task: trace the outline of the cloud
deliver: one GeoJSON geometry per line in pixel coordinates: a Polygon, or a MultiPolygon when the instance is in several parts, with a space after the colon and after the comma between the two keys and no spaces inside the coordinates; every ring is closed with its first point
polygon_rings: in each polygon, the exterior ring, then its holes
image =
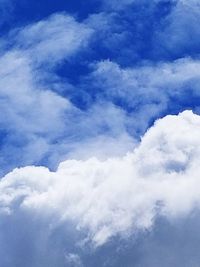
{"type": "Polygon", "coordinates": [[[199,31],[198,23],[199,19],[199,3],[195,0],[188,1],[174,0],[157,0],[153,1],[141,0],[127,0],[123,1],[113,0],[108,1],[103,1],[104,7],[101,12],[95,14],[91,14],[88,19],[90,23],[94,26],[97,32],[96,37],[96,41],[93,45],[97,52],[96,57],[98,58],[100,54],[103,59],[110,59],[124,66],[133,66],[139,63],[143,60],[148,60],[155,62],[173,60],[189,56],[198,57],[199,51],[198,41],[199,31]]]}
{"type": "Polygon", "coordinates": [[[98,158],[105,158],[114,154],[117,155],[125,153],[133,147],[135,141],[126,130],[125,124],[126,118],[126,112],[112,103],[108,103],[103,100],[90,106],[88,110],[82,110],[76,105],[70,101],[72,95],[78,91],[78,86],[73,86],[66,80],[63,82],[61,77],[56,74],[56,68],[65,61],[70,62],[71,59],[80,52],[85,49],[93,33],[92,27],[90,27],[84,23],[79,23],[73,18],[65,14],[55,14],[39,22],[34,23],[25,27],[12,30],[2,41],[0,64],[5,67],[0,70],[0,99],[1,105],[0,110],[3,115],[0,120],[0,134],[2,139],[0,155],[1,175],[9,171],[16,166],[23,166],[33,164],[42,164],[54,169],[59,161],[65,158],[69,155],[74,158],[77,157],[88,158],[91,154],[95,154],[98,158]],[[111,145],[104,146],[100,145],[106,140],[115,146],[115,149],[111,149],[111,145]],[[82,147],[89,146],[91,151],[87,154],[82,147]],[[120,142],[121,146],[114,145],[120,142]]]}
{"type": "MultiPolygon", "coordinates": [[[[1,105],[0,112],[5,115],[0,118],[0,133],[2,140],[1,145],[0,162],[3,174],[17,166],[24,166],[28,164],[42,164],[54,169],[60,160],[64,160],[69,155],[74,158],[88,158],[91,154],[104,159],[109,155],[118,155],[131,150],[127,148],[132,147],[153,121],[163,115],[170,113],[177,113],[183,110],[185,106],[198,112],[198,102],[186,100],[188,93],[193,100],[198,98],[198,69],[199,61],[187,58],[168,63],[155,63],[147,62],[147,67],[123,67],[114,61],[103,61],[100,56],[94,64],[94,59],[89,57],[99,49],[93,46],[97,36],[101,37],[99,42],[101,47],[105,45],[115,51],[114,42],[121,49],[116,40],[123,38],[125,24],[119,27],[119,17],[116,12],[104,12],[94,15],[80,23],[64,13],[55,14],[38,22],[13,30],[1,40],[1,51],[0,64],[5,67],[0,72],[0,97],[1,105]],[[65,78],[59,76],[56,68],[68,63],[68,68],[77,69],[69,63],[76,57],[76,61],[84,61],[84,65],[93,66],[92,73],[82,76],[77,73],[76,84],[69,84],[70,75],[66,69],[65,78]],[[102,140],[110,140],[114,145],[114,150],[107,146],[101,147],[102,140]],[[111,36],[109,32],[117,34],[107,42],[104,36],[111,36]],[[89,156],[82,148],[86,146],[90,147],[89,156]],[[81,108],[81,101],[85,104],[85,108],[81,108]],[[85,55],[88,59],[85,64],[85,55]],[[114,144],[120,143],[120,147],[114,144]]],[[[129,35],[131,28],[124,33],[129,35]]],[[[146,8],[148,15],[152,10],[146,8]]],[[[124,21],[127,21],[130,14],[128,14],[124,21]]],[[[134,22],[138,25],[137,20],[135,16],[134,22]]]]}
{"type": "Polygon", "coordinates": [[[103,100],[111,103],[125,111],[126,116],[124,120],[124,125],[125,129],[134,136],[143,133],[153,121],[161,116],[172,112],[175,113],[182,111],[186,107],[196,110],[198,113],[199,107],[197,99],[199,99],[199,79],[200,75],[199,70],[199,60],[195,60],[188,58],[184,58],[171,62],[153,64],[149,62],[144,65],[130,68],[124,68],[114,62],[108,60],[99,62],[93,65],[93,71],[89,76],[86,85],[83,85],[87,88],[92,88],[92,91],[86,92],[93,94],[96,99],[103,99],[103,100]]]}
{"type": "MultiPolygon", "coordinates": [[[[138,5],[138,4],[142,6],[143,5],[149,2],[147,1],[149,0],[121,0],[123,1],[115,0],[111,0],[105,1],[107,0],[102,0],[104,9],[109,9],[118,11],[122,10],[126,8],[128,8],[132,5],[138,5]]],[[[167,2],[166,0],[153,0],[152,2],[157,4],[161,2],[167,2]]],[[[176,1],[177,0],[172,0],[168,2],[172,2],[176,1]]]]}
{"type": "Polygon", "coordinates": [[[147,66],[125,68],[112,61],[99,61],[91,64],[92,72],[88,75],[80,78],[79,84],[71,85],[67,80],[63,81],[56,73],[56,67],[66,60],[69,62],[75,54],[81,53],[87,46],[96,29],[93,24],[88,22],[79,23],[71,17],[64,14],[55,14],[44,20],[20,29],[13,30],[8,36],[2,49],[0,61],[4,68],[0,72],[0,81],[1,111],[4,115],[0,121],[2,139],[0,160],[4,173],[17,166],[24,166],[28,164],[41,164],[55,168],[60,160],[64,160],[69,155],[74,158],[89,158],[92,154],[100,158],[105,158],[112,155],[121,155],[132,149],[139,138],[146,130],[153,121],[163,115],[170,113],[177,113],[187,107],[199,111],[198,103],[191,100],[198,99],[199,61],[188,58],[178,60],[173,62],[152,64],[148,62],[147,66]],[[87,99],[86,109],[81,109],[78,100],[76,103],[76,96],[80,99],[87,99]],[[111,149],[111,145],[101,146],[102,140],[110,140],[116,149],[111,149]],[[89,147],[88,156],[83,147],[89,147]]]}
{"type": "MultiPolygon", "coordinates": [[[[155,220],[159,216],[163,216],[170,221],[188,216],[192,211],[199,208],[200,201],[199,194],[199,160],[200,156],[199,145],[200,117],[187,110],[177,116],[170,115],[157,121],[154,126],[147,131],[138,147],[132,152],[123,157],[111,158],[101,162],[95,158],[91,158],[85,161],[77,160],[67,160],[60,164],[56,172],[51,172],[47,168],[31,166],[14,170],[1,179],[0,186],[0,213],[1,221],[7,221],[6,225],[13,224],[13,220],[19,222],[25,220],[29,222],[25,242],[34,244],[39,239],[45,239],[45,249],[52,238],[55,238],[59,228],[64,239],[71,232],[66,230],[69,225],[73,225],[72,229],[76,238],[76,244],[91,243],[95,246],[101,246],[114,236],[128,237],[132,234],[152,228],[155,220]],[[37,229],[38,236],[36,240],[29,239],[30,230],[32,234],[37,229]],[[45,227],[45,231],[41,230],[45,227]]],[[[15,229],[21,229],[20,235],[24,232],[19,225],[15,224],[15,229]]],[[[4,232],[4,224],[1,224],[1,232],[4,232]]],[[[18,236],[17,232],[14,239],[19,240],[18,236]]],[[[6,246],[11,246],[12,240],[6,246]]],[[[2,236],[1,242],[5,242],[2,236]]]]}
{"type": "Polygon", "coordinates": [[[68,265],[68,266],[75,267],[79,267],[83,266],[82,262],[81,262],[80,258],[77,254],[69,253],[66,255],[66,261],[68,265]]]}
{"type": "MultiPolygon", "coordinates": [[[[1,105],[0,110],[1,114],[5,114],[0,118],[0,132],[2,139],[1,145],[0,160],[3,173],[9,169],[22,164],[29,164],[38,162],[50,153],[55,142],[65,133],[69,123],[69,116],[76,110],[67,98],[60,95],[55,89],[62,86],[52,69],[63,60],[67,60],[85,46],[92,32],[88,27],[77,22],[71,17],[64,14],[55,14],[44,20],[28,26],[14,30],[6,37],[2,40],[3,44],[1,50],[0,63],[3,67],[0,71],[0,101],[1,105]]],[[[53,149],[57,153],[55,148],[53,149]]]]}
{"type": "Polygon", "coordinates": [[[179,0],[171,11],[165,18],[163,22],[163,26],[159,32],[155,36],[155,44],[157,49],[161,49],[162,52],[167,54],[171,57],[175,57],[177,58],[188,55],[193,56],[198,56],[199,52],[198,42],[199,30],[198,24],[200,16],[199,1],[193,0],[189,1],[179,0]]]}
{"type": "Polygon", "coordinates": [[[112,0],[106,1],[104,0],[102,1],[105,9],[106,6],[106,8],[110,8],[115,10],[119,10],[124,8],[129,5],[130,5],[136,1],[134,0],[126,0],[120,1],[116,0],[112,0]]]}
{"type": "Polygon", "coordinates": [[[128,239],[124,240],[120,238],[115,238],[110,242],[98,248],[92,253],[85,253],[87,256],[83,255],[85,266],[90,267],[95,266],[104,266],[121,267],[119,266],[156,267],[162,266],[166,267],[170,266],[183,267],[198,267],[200,256],[199,257],[198,245],[200,240],[199,227],[199,212],[195,212],[186,217],[170,222],[163,218],[159,218],[152,229],[136,235],[128,239]]]}
{"type": "Polygon", "coordinates": [[[42,64],[46,63],[55,64],[59,63],[61,60],[65,60],[73,55],[80,49],[82,49],[87,46],[90,37],[92,33],[92,29],[82,23],[83,24],[79,23],[72,17],[63,13],[64,14],[57,14],[52,15],[46,19],[25,27],[24,28],[16,29],[10,32],[10,38],[14,44],[15,48],[22,50],[34,63],[42,64]]]}
{"type": "MultiPolygon", "coordinates": [[[[191,111],[187,111],[174,115],[186,109],[192,109],[195,113],[199,114],[199,83],[198,34],[199,3],[195,0],[187,1],[182,0],[174,1],[102,0],[102,7],[82,21],[78,11],[79,21],[63,12],[54,14],[39,21],[13,29],[0,40],[0,120],[0,177],[0,265],[8,267],[14,266],[47,267],[122,266],[134,265],[139,266],[181,266],[185,265],[194,267],[189,259],[171,261],[176,247],[165,248],[156,231],[168,231],[173,235],[172,227],[182,227],[181,233],[189,230],[181,225],[194,213],[199,214],[199,145],[200,117],[191,111]],[[126,248],[130,242],[133,250],[129,259],[120,250],[126,248]],[[138,262],[136,252],[146,254],[138,262]],[[138,236],[143,238],[136,244],[131,240],[138,236]],[[14,167],[29,165],[23,168],[14,167]],[[101,260],[97,257],[101,253],[101,260]],[[159,255],[155,261],[155,254],[159,255]]],[[[1,1],[2,26],[8,19],[9,1],[1,1]]],[[[193,219],[189,228],[194,227],[198,228],[193,219]]],[[[80,13],[90,13],[92,6],[80,13]]],[[[6,27],[12,27],[12,22],[7,22],[6,27]]],[[[187,255],[184,247],[181,253],[187,255]]]]}

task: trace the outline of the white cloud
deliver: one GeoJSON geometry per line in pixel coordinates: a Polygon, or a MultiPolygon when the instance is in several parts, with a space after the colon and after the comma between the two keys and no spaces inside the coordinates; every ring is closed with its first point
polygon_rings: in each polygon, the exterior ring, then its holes
{"type": "Polygon", "coordinates": [[[93,82],[87,85],[90,89],[86,88],[86,95],[94,86],[99,86],[98,92],[103,92],[101,96],[97,98],[97,103],[92,103],[86,112],[80,111],[71,104],[66,97],[58,95],[58,88],[63,87],[66,91],[73,86],[69,84],[61,85],[61,80],[55,75],[53,68],[63,60],[69,60],[72,56],[86,47],[93,32],[92,28],[97,30],[90,20],[80,23],[73,18],[65,14],[55,14],[44,20],[13,31],[3,40],[7,45],[1,51],[0,63],[3,67],[0,71],[0,112],[5,115],[0,118],[1,137],[4,138],[0,153],[0,164],[5,171],[16,166],[36,163],[46,161],[49,167],[55,166],[60,159],[65,159],[67,154],[76,157],[88,158],[92,154],[101,158],[111,154],[118,155],[128,151],[128,146],[133,146],[135,142],[130,136],[137,136],[144,132],[150,123],[167,109],[173,95],[181,100],[185,96],[181,94],[187,91],[188,85],[194,97],[198,96],[199,64],[199,60],[185,59],[179,60],[172,63],[161,63],[155,66],[125,69],[112,62],[106,61],[97,63],[94,71],[90,78],[93,82]],[[106,139],[113,142],[115,149],[106,146],[102,147],[101,142],[106,139]],[[125,103],[125,110],[116,104],[116,98],[125,103]],[[88,156],[82,148],[86,146],[91,148],[88,156]],[[114,145],[120,142],[120,146],[114,145]],[[129,114],[128,110],[133,110],[129,114]]]}
{"type": "MultiPolygon", "coordinates": [[[[107,61],[97,63],[91,78],[94,84],[101,88],[102,98],[97,96],[97,103],[92,103],[86,112],[81,111],[74,107],[67,98],[60,96],[54,89],[63,85],[53,72],[53,68],[62,61],[68,60],[87,46],[94,28],[97,32],[108,27],[113,15],[105,12],[94,16],[82,23],[77,22],[74,18],[65,14],[56,14],[44,20],[13,31],[1,42],[0,61],[0,121],[1,135],[0,165],[3,170],[6,165],[12,166],[38,163],[49,158],[52,163],[66,158],[66,154],[75,160],[67,160],[61,163],[55,173],[44,167],[31,166],[14,170],[0,180],[0,263],[5,266],[74,266],[83,266],[81,258],[65,242],[71,238],[68,227],[72,224],[82,245],[88,241],[96,246],[100,246],[116,235],[123,236],[152,228],[156,216],[162,215],[171,220],[187,215],[194,209],[199,209],[199,171],[200,151],[199,147],[200,117],[188,111],[176,116],[168,116],[160,120],[146,133],[138,147],[134,151],[135,141],[129,134],[136,135],[146,130],[149,122],[167,109],[172,97],[181,101],[189,91],[191,98],[199,97],[199,61],[187,58],[168,63],[160,63],[137,68],[123,68],[115,63],[107,61]],[[116,99],[124,100],[126,108],[118,107],[116,99]],[[26,254],[28,250],[32,257],[31,261],[26,254]],[[126,151],[131,151],[125,156],[126,151]]],[[[190,3],[197,5],[198,1],[180,1],[166,20],[169,24],[159,38],[165,42],[167,37],[169,41],[166,45],[169,50],[181,45],[186,46],[190,43],[191,35],[198,36],[197,20],[198,12],[190,3]],[[193,12],[188,14],[187,7],[193,12]]],[[[105,2],[113,9],[121,9],[136,1],[133,0],[116,1],[105,2]]],[[[72,85],[66,84],[65,89],[72,85]]]]}
{"type": "Polygon", "coordinates": [[[59,79],[56,78],[52,68],[62,60],[68,59],[77,52],[85,47],[90,37],[92,32],[88,27],[83,24],[76,22],[75,19],[65,14],[55,14],[44,20],[22,28],[14,30],[4,39],[1,51],[0,62],[1,67],[0,72],[0,113],[3,114],[0,118],[0,125],[2,140],[0,155],[1,168],[5,171],[10,168],[24,164],[29,164],[38,162],[47,155],[52,154],[52,150],[57,153],[54,143],[63,135],[67,135],[69,126],[69,116],[76,110],[67,98],[60,96],[54,89],[61,86],[59,79]],[[10,158],[9,162],[4,158],[10,158]]]}
{"type": "Polygon", "coordinates": [[[80,258],[77,254],[69,253],[67,253],[65,257],[66,257],[67,266],[74,267],[82,267],[83,265],[80,258]]]}
{"type": "Polygon", "coordinates": [[[137,149],[123,157],[112,158],[102,161],[92,158],[86,161],[68,160],[60,164],[56,172],[50,172],[47,168],[31,166],[15,170],[4,177],[0,183],[0,190],[1,216],[7,216],[11,217],[23,211],[31,217],[37,218],[56,228],[61,223],[71,222],[76,225],[77,230],[87,230],[89,239],[99,246],[113,236],[119,234],[123,236],[136,231],[148,229],[152,227],[155,217],[160,214],[170,219],[188,215],[193,209],[198,208],[200,203],[199,190],[200,182],[199,178],[200,144],[199,138],[200,128],[200,117],[189,111],[185,111],[177,116],[168,116],[157,121],[155,125],[146,133],[137,149]]]}
{"type": "Polygon", "coordinates": [[[95,65],[95,70],[93,76],[97,79],[97,83],[103,81],[109,89],[107,93],[111,98],[118,95],[121,97],[126,97],[131,94],[130,102],[133,101],[142,101],[144,97],[149,98],[150,95],[150,101],[154,96],[161,98],[163,94],[171,94],[175,86],[175,91],[182,93],[186,88],[180,89],[180,85],[184,85],[184,82],[191,81],[198,79],[200,75],[199,66],[200,63],[199,60],[195,60],[188,58],[184,58],[171,62],[153,64],[149,64],[146,61],[146,66],[144,66],[133,68],[122,68],[117,64],[111,61],[102,61],[95,65]],[[156,93],[161,90],[161,97],[156,93]],[[134,97],[137,93],[138,98],[134,97]],[[171,88],[168,88],[170,84],[171,88]]]}
{"type": "Polygon", "coordinates": [[[92,73],[90,78],[96,88],[99,88],[99,96],[117,104],[122,103],[121,108],[125,107],[129,114],[124,121],[125,128],[127,127],[133,135],[138,131],[143,132],[146,130],[150,122],[164,113],[168,111],[168,109],[176,103],[176,107],[180,105],[179,110],[183,106],[189,106],[192,102],[195,107],[190,107],[198,109],[198,104],[191,99],[199,97],[200,61],[188,58],[183,58],[172,62],[158,63],[153,65],[146,62],[145,66],[142,66],[134,68],[123,68],[111,61],[106,61],[98,62],[94,67],[94,72],[92,73]]]}
{"type": "Polygon", "coordinates": [[[10,38],[15,42],[15,47],[21,50],[32,60],[36,63],[41,63],[48,62],[52,65],[71,56],[80,49],[83,49],[88,43],[88,41],[92,33],[92,29],[82,23],[78,23],[74,18],[65,14],[54,14],[46,19],[25,27],[23,28],[13,30],[10,34],[10,38]]]}
{"type": "Polygon", "coordinates": [[[199,27],[200,11],[200,5],[199,1],[195,0],[189,0],[191,1],[183,0],[177,0],[172,10],[166,18],[165,17],[164,24],[165,25],[156,37],[155,44],[159,43],[159,47],[164,47],[164,51],[170,54],[175,56],[180,55],[189,55],[194,54],[198,55],[199,51],[198,42],[198,37],[200,33],[199,27]]]}

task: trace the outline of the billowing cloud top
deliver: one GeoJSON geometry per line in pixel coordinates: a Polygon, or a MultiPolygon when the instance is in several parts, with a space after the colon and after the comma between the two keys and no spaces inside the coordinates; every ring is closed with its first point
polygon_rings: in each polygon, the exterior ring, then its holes
{"type": "Polygon", "coordinates": [[[51,172],[46,168],[32,166],[14,170],[3,178],[0,184],[1,196],[0,200],[1,206],[1,216],[11,216],[20,210],[39,219],[47,220],[47,226],[57,227],[60,223],[70,221],[79,232],[83,228],[87,229],[89,239],[97,245],[105,243],[112,235],[134,232],[140,229],[144,230],[152,226],[155,216],[162,215],[172,219],[178,216],[184,216],[200,205],[200,199],[198,190],[200,181],[198,172],[200,153],[199,147],[200,117],[187,110],[177,116],[168,116],[156,122],[154,126],[146,133],[138,147],[133,152],[122,157],[110,158],[104,161],[93,158],[85,161],[77,160],[68,160],[61,163],[56,172],[51,172]]]}
{"type": "Polygon", "coordinates": [[[0,5],[1,20],[0,57],[0,202],[0,266],[5,267],[95,267],[131,266],[140,267],[192,267],[199,266],[199,251],[200,237],[198,233],[200,198],[199,190],[200,140],[200,96],[199,25],[200,15],[199,2],[195,0],[157,0],[151,1],[139,0],[91,0],[57,1],[41,0],[40,4],[32,0],[27,3],[23,1],[1,0],[0,5]]]}

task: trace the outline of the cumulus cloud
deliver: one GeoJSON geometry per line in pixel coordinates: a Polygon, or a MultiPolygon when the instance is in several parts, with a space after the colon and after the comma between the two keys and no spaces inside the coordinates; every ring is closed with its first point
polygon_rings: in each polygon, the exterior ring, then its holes
{"type": "Polygon", "coordinates": [[[112,158],[102,161],[92,158],[85,161],[77,160],[68,160],[60,164],[56,172],[52,172],[44,167],[36,167],[32,166],[14,170],[3,178],[0,183],[0,212],[2,220],[6,219],[12,222],[11,218],[18,216],[28,217],[31,225],[35,220],[39,223],[38,230],[41,226],[46,228],[47,236],[61,225],[73,224],[77,232],[84,232],[82,242],[92,242],[96,247],[105,243],[112,237],[118,235],[124,237],[139,231],[143,231],[152,227],[156,217],[160,215],[164,216],[169,220],[186,216],[195,209],[199,207],[200,201],[198,188],[200,183],[198,174],[200,153],[199,147],[200,117],[188,110],[176,116],[168,116],[157,121],[154,126],[147,131],[138,147],[132,152],[123,157],[112,158]]]}
{"type": "MultiPolygon", "coordinates": [[[[40,267],[118,266],[128,266],[130,262],[121,260],[121,242],[130,242],[135,249],[135,243],[128,238],[137,235],[144,235],[157,227],[160,217],[174,225],[193,212],[199,210],[199,167],[200,151],[199,147],[200,117],[190,111],[164,117],[167,114],[176,114],[185,109],[193,109],[198,115],[200,98],[199,81],[199,59],[194,57],[198,54],[199,17],[198,0],[153,1],[141,0],[101,0],[102,6],[93,14],[88,14],[88,18],[81,21],[82,16],[77,13],[78,20],[64,13],[57,13],[34,23],[13,29],[0,39],[0,121],[0,177],[0,265],[8,267],[19,266],[40,267]],[[108,248],[107,255],[111,250],[110,243],[115,246],[115,252],[108,260],[97,262],[97,257],[88,263],[85,259],[88,255],[88,248],[92,248],[92,252],[108,248]],[[119,257],[114,258],[117,250],[119,257]],[[23,168],[12,168],[29,165],[23,168]]],[[[160,266],[161,260],[155,261],[151,253],[159,250],[153,237],[151,249],[144,245],[145,255],[144,259],[134,263],[135,266],[160,266]]],[[[7,14],[10,1],[2,0],[0,9],[2,21],[7,14]]],[[[170,261],[166,260],[165,265],[177,266],[170,261]]],[[[175,261],[181,266],[183,261],[175,261]]]]}

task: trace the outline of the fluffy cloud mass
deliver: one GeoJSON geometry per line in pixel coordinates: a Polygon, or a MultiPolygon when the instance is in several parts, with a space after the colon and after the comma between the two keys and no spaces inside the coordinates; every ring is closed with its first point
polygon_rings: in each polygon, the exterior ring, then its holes
{"type": "Polygon", "coordinates": [[[6,217],[11,218],[17,214],[28,213],[30,217],[36,218],[47,226],[50,231],[61,224],[70,223],[76,226],[76,231],[86,231],[85,243],[90,240],[97,246],[101,245],[113,236],[118,235],[126,236],[138,231],[148,229],[152,226],[156,216],[165,216],[171,220],[188,214],[200,204],[199,189],[200,180],[198,175],[200,155],[199,145],[200,117],[188,110],[176,116],[168,116],[157,121],[153,127],[145,134],[140,144],[134,151],[121,158],[113,158],[103,161],[92,158],[86,161],[68,160],[60,164],[56,172],[51,172],[46,168],[32,166],[14,170],[3,178],[0,183],[1,196],[0,201],[1,205],[0,209],[2,218],[6,217]]]}
{"type": "Polygon", "coordinates": [[[119,267],[123,266],[146,267],[198,267],[200,260],[198,248],[200,243],[199,225],[200,217],[199,173],[200,159],[200,91],[199,28],[200,12],[198,0],[89,0],[85,2],[81,0],[67,1],[59,0],[55,2],[47,0],[27,1],[0,0],[0,178],[0,267],[119,267]]]}

